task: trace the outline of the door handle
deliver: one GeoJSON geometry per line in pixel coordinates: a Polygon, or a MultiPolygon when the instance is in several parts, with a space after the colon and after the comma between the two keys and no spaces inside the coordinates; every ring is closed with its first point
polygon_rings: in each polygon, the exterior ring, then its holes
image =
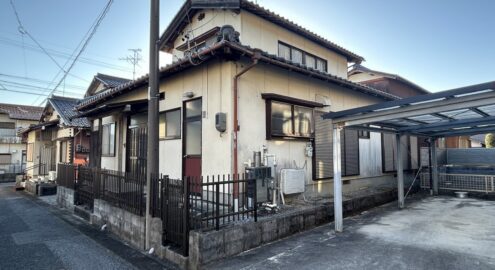
{"type": "Polygon", "coordinates": [[[189,155],[184,155],[183,158],[185,158],[189,157],[189,155]]]}

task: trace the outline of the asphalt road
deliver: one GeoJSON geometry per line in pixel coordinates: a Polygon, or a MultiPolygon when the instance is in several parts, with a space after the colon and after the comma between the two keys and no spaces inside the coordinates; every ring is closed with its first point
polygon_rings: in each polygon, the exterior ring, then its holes
{"type": "Polygon", "coordinates": [[[173,265],[165,264],[147,256],[140,252],[122,243],[106,233],[100,231],[67,212],[54,208],[22,191],[14,192],[12,184],[0,184],[0,269],[109,269],[175,269],[173,265]]]}
{"type": "Polygon", "coordinates": [[[338,269],[388,269],[392,270],[407,269],[443,269],[447,270],[462,269],[495,269],[495,201],[486,201],[474,199],[460,199],[443,196],[419,198],[407,201],[407,209],[398,211],[395,203],[376,208],[357,216],[344,219],[344,233],[335,234],[330,224],[242,253],[238,256],[211,264],[205,269],[236,269],[240,270],[255,269],[295,269],[299,270],[338,269]]]}

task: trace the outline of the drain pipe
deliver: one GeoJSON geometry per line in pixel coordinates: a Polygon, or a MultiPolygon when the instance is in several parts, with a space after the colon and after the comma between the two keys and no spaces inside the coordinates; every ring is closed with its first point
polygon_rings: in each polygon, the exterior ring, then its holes
{"type": "MultiPolygon", "coordinates": [[[[238,82],[240,77],[256,65],[261,57],[261,53],[257,50],[252,56],[252,62],[233,77],[233,107],[234,105],[233,112],[233,161],[234,181],[239,173],[238,170],[238,133],[239,129],[238,116],[238,82]]],[[[234,184],[234,191],[233,189],[235,199],[234,206],[235,209],[238,209],[238,202],[239,186],[238,182],[234,184]]]]}

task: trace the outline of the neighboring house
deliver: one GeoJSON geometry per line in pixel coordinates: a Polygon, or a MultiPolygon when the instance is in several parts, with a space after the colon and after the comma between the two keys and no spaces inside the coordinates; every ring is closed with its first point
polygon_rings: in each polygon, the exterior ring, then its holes
{"type": "Polygon", "coordinates": [[[404,98],[419,95],[429,94],[430,92],[422,87],[399,75],[369,69],[359,64],[355,64],[357,65],[353,65],[348,74],[349,80],[361,83],[394,95],[404,98]]]}
{"type": "Polygon", "coordinates": [[[122,78],[104,74],[98,73],[93,77],[93,79],[88,88],[84,96],[85,97],[93,96],[94,95],[107,89],[116,87],[122,84],[131,81],[128,79],[122,78]]]}
{"type": "Polygon", "coordinates": [[[26,167],[26,145],[22,142],[22,138],[18,134],[19,130],[29,127],[30,125],[38,123],[40,117],[43,109],[42,107],[29,106],[12,104],[0,104],[0,174],[9,173],[21,173],[26,167]]]}
{"type": "Polygon", "coordinates": [[[70,98],[57,96],[53,96],[48,99],[38,124],[32,126],[22,131],[27,140],[27,178],[34,178],[47,175],[49,171],[56,171],[56,164],[60,162],[67,163],[79,164],[83,165],[88,163],[90,145],[89,136],[89,132],[90,122],[85,118],[80,118],[70,119],[77,113],[73,110],[79,100],[74,98],[70,98]]]}
{"type": "MultiPolygon", "coordinates": [[[[399,75],[370,69],[359,64],[354,64],[348,74],[350,81],[358,82],[394,95],[404,98],[420,95],[428,94],[431,93],[427,90],[409,80],[399,75]]],[[[441,148],[471,148],[471,141],[469,136],[456,136],[452,137],[440,138],[437,145],[441,148]]],[[[447,115],[438,115],[438,120],[449,119],[447,115]]],[[[425,120],[423,119],[411,119],[418,121],[425,120]]],[[[454,114],[459,112],[453,112],[454,114]]]]}
{"type": "MultiPolygon", "coordinates": [[[[277,171],[286,168],[298,168],[304,171],[304,180],[306,193],[312,196],[327,195],[332,192],[331,184],[333,175],[331,122],[320,117],[324,112],[335,111],[398,99],[396,95],[348,80],[347,68],[350,63],[362,63],[363,58],[284,18],[250,1],[238,1],[201,3],[197,1],[186,1],[161,37],[161,50],[172,54],[175,61],[160,70],[160,90],[159,159],[160,172],[173,178],[214,174],[243,173],[249,160],[253,161],[253,151],[260,151],[264,145],[269,153],[277,157],[277,171]]],[[[102,140],[91,149],[99,149],[90,160],[92,166],[132,173],[144,173],[146,169],[148,76],[145,76],[84,99],[77,107],[81,115],[91,119],[93,136],[102,140]]],[[[375,185],[395,185],[393,136],[382,137],[380,133],[346,130],[342,152],[344,156],[343,169],[348,190],[356,190],[375,185]]],[[[404,139],[412,153],[406,157],[406,168],[418,169],[418,138],[412,137],[404,139]]]]}
{"type": "Polygon", "coordinates": [[[470,136],[471,146],[471,148],[484,148],[486,147],[485,138],[486,134],[480,134],[476,135],[470,136]]]}

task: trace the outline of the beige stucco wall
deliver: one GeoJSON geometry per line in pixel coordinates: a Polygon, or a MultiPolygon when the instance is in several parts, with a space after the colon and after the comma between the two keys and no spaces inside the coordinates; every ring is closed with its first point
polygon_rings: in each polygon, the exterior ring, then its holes
{"type": "MultiPolygon", "coordinates": [[[[175,48],[185,43],[183,39],[188,33],[191,39],[215,27],[220,27],[226,25],[232,25],[238,32],[241,27],[241,22],[239,14],[229,10],[204,10],[205,17],[201,21],[197,21],[200,14],[199,12],[191,18],[191,22],[182,32],[174,42],[174,48],[175,48]]],[[[174,56],[174,61],[178,58],[183,58],[183,52],[174,49],[172,53],[174,56]]]]}
{"type": "Polygon", "coordinates": [[[327,60],[328,66],[328,73],[344,78],[347,78],[347,59],[343,56],[319,45],[297,34],[246,11],[241,11],[241,30],[238,30],[240,34],[241,43],[255,48],[259,48],[271,54],[278,55],[278,41],[281,41],[324,59],[327,60]]]}
{"type": "MultiPolygon", "coordinates": [[[[162,80],[159,91],[165,92],[165,100],[161,100],[159,104],[160,112],[172,109],[182,108],[184,101],[189,100],[183,96],[185,92],[194,92],[194,98],[202,97],[203,114],[202,123],[202,174],[206,175],[231,173],[231,127],[232,87],[232,78],[233,66],[230,62],[218,61],[212,61],[207,64],[192,68],[187,71],[162,80]],[[215,129],[215,116],[216,112],[226,112],[228,120],[228,130],[221,134],[215,129]]],[[[159,153],[160,157],[159,166],[160,172],[174,178],[180,178],[182,174],[182,145],[183,133],[181,139],[159,140],[159,153]]],[[[116,114],[112,116],[104,117],[102,123],[117,122],[117,146],[124,145],[122,150],[117,149],[115,157],[102,157],[102,168],[118,170],[119,156],[121,152],[121,169],[125,171],[125,132],[120,136],[119,120],[123,118],[122,114],[116,114]]],[[[147,87],[141,87],[110,101],[112,103],[117,103],[145,98],[147,94],[147,87]]]]}
{"type": "MultiPolygon", "coordinates": [[[[266,122],[265,101],[261,98],[261,93],[274,93],[306,100],[320,102],[324,100],[329,101],[331,105],[323,110],[338,111],[380,102],[381,100],[352,90],[346,89],[288,71],[286,71],[263,64],[259,64],[240,78],[239,103],[240,127],[239,138],[239,170],[244,171],[243,162],[252,159],[252,151],[258,151],[262,145],[267,145],[269,153],[277,155],[278,169],[289,168],[294,168],[295,164],[306,171],[307,190],[315,195],[326,195],[332,192],[331,185],[332,181],[312,181],[312,158],[305,155],[305,149],[308,142],[289,140],[266,140],[266,122]]],[[[374,144],[362,143],[371,149],[378,147],[374,144]]],[[[351,179],[362,178],[359,176],[345,177],[343,179],[351,179]]],[[[379,138],[373,141],[379,144],[379,138]]],[[[237,66],[238,71],[243,67],[237,66]]]]}
{"type": "MultiPolygon", "coordinates": [[[[289,44],[307,52],[327,60],[328,69],[328,73],[347,79],[347,58],[333,51],[323,47],[308,39],[244,10],[240,14],[227,10],[206,10],[204,19],[198,21],[199,13],[191,18],[191,23],[183,30],[183,34],[178,37],[174,43],[174,47],[184,44],[183,38],[188,33],[191,39],[217,26],[232,25],[236,31],[240,32],[240,40],[243,45],[248,45],[254,48],[258,48],[271,54],[278,55],[278,42],[281,41],[289,44]]],[[[174,60],[183,57],[183,52],[177,50],[173,50],[174,60]]]]}

